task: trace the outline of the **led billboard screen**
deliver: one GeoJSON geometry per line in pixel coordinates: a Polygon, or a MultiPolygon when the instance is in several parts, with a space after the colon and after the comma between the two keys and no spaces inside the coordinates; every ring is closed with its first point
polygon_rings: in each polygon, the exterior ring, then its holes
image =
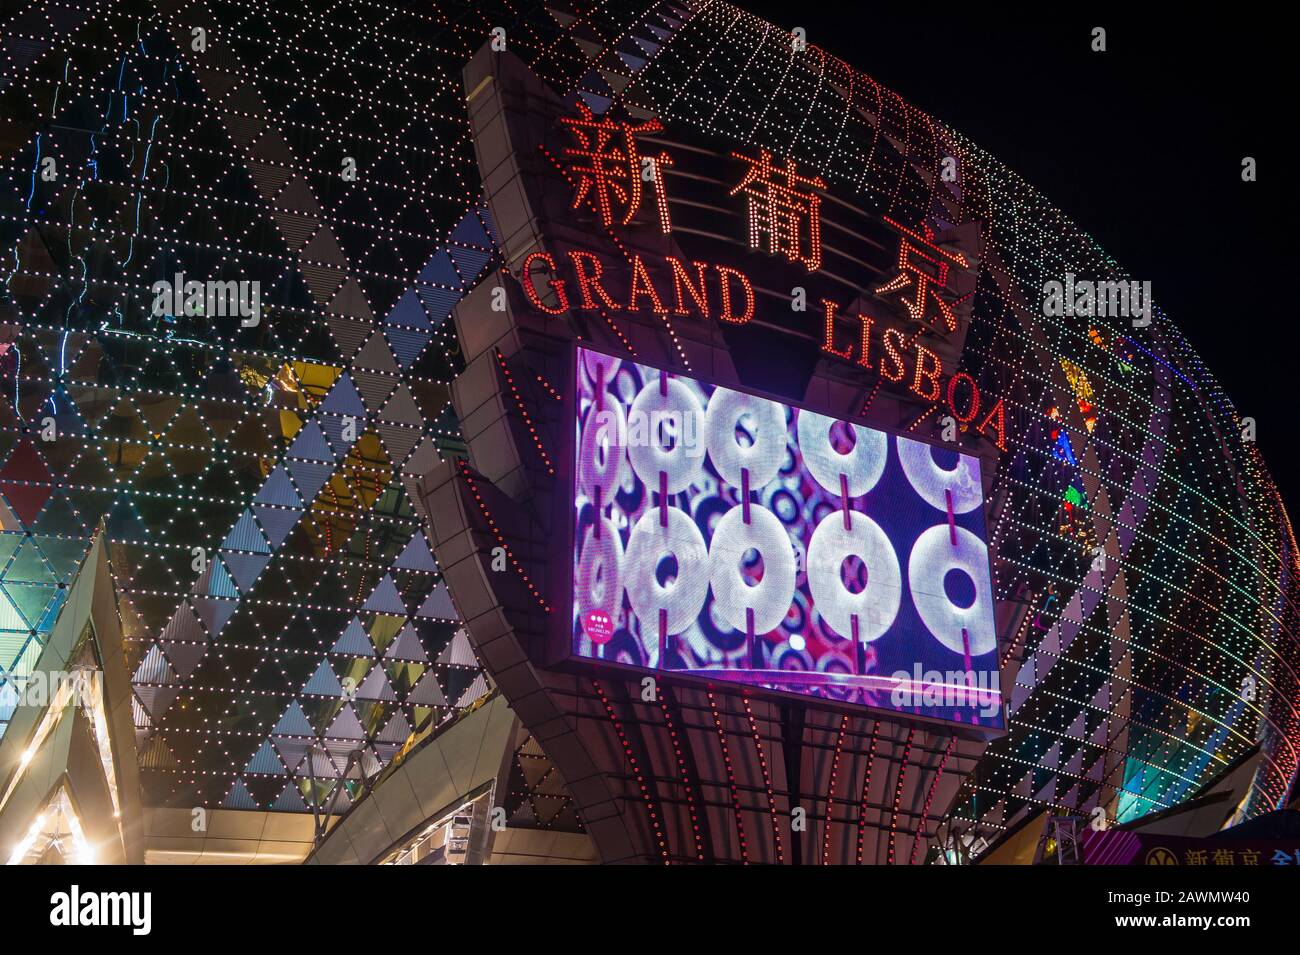
{"type": "Polygon", "coordinates": [[[978,458],[581,348],[577,350],[572,646],[575,656],[826,698],[993,728],[1003,727],[980,464],[978,458]]]}

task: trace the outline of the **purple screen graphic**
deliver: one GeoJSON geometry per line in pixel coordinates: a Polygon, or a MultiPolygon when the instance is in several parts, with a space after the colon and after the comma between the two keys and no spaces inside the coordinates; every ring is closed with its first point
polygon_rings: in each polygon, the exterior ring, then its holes
{"type": "Polygon", "coordinates": [[[802,694],[988,727],[1003,728],[980,459],[581,348],[576,351],[578,408],[574,481],[575,538],[572,649],[581,657],[802,694]]]}

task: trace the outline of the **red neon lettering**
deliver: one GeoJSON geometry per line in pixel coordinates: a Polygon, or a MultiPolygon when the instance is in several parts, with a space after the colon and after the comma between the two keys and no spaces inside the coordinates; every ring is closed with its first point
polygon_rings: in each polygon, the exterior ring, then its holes
{"type": "Polygon", "coordinates": [[[938,379],[942,369],[942,365],[938,355],[929,349],[919,344],[916,347],[916,365],[911,388],[914,393],[926,400],[936,402],[940,400],[941,392],[938,379]],[[929,381],[929,386],[926,390],[922,390],[922,380],[929,381]],[[932,364],[927,367],[927,360],[932,360],[932,364]]]}
{"type": "Polygon", "coordinates": [[[652,311],[663,314],[666,310],[655,289],[643,262],[639,255],[634,255],[632,267],[632,275],[629,296],[628,311],[638,312],[637,299],[642,296],[648,296],[651,300],[653,306],[652,311]]]}
{"type": "Polygon", "coordinates": [[[688,293],[703,317],[707,319],[709,315],[705,277],[706,263],[691,261],[697,272],[698,286],[693,286],[681,262],[673,256],[665,256],[672,270],[674,291],[676,302],[675,315],[688,315],[690,310],[685,307],[683,288],[688,293]]]}
{"type": "Polygon", "coordinates": [[[847,360],[851,360],[852,354],[852,345],[847,345],[843,350],[835,349],[834,344],[834,326],[838,305],[830,300],[821,300],[825,310],[825,320],[824,339],[821,347],[823,352],[847,360]]]}
{"type": "Polygon", "coordinates": [[[899,346],[903,343],[903,334],[899,329],[891,327],[886,329],[882,337],[886,358],[894,364],[894,372],[890,372],[882,362],[880,373],[886,379],[896,382],[901,381],[905,376],[906,372],[899,346]]]}
{"type": "Polygon", "coordinates": [[[979,411],[981,400],[980,393],[973,377],[964,372],[958,372],[950,378],[947,389],[947,404],[955,419],[961,423],[966,424],[973,420],[979,411]],[[957,410],[956,403],[956,388],[959,379],[964,379],[970,383],[971,396],[968,409],[964,415],[957,410]]]}
{"type": "Polygon", "coordinates": [[[548,284],[554,292],[559,303],[558,307],[549,307],[542,300],[534,284],[531,269],[534,260],[541,260],[549,267],[549,271],[552,275],[558,270],[551,254],[544,252],[533,252],[525,258],[521,271],[521,284],[530,303],[539,310],[551,315],[559,315],[569,310],[569,303],[565,289],[565,281],[556,279],[548,279],[548,284]]]}
{"type": "Polygon", "coordinates": [[[861,324],[861,349],[857,364],[866,369],[870,369],[870,336],[874,323],[874,317],[862,313],[859,317],[861,324]]]}
{"type": "Polygon", "coordinates": [[[603,267],[597,256],[590,252],[579,250],[570,250],[568,254],[572,262],[582,298],[581,309],[595,309],[599,307],[592,297],[591,291],[593,287],[606,308],[613,310],[621,309],[602,287],[599,281],[603,271],[603,267]],[[584,260],[589,261],[595,269],[594,274],[589,276],[583,264],[584,260]]]}
{"type": "Polygon", "coordinates": [[[714,265],[720,276],[721,310],[719,316],[720,320],[736,324],[745,324],[753,317],[755,304],[755,296],[751,285],[747,277],[737,270],[721,265],[714,265]],[[731,293],[728,279],[731,275],[739,279],[746,299],[746,307],[743,315],[736,315],[731,308],[731,293]]]}
{"type": "Polygon", "coordinates": [[[977,428],[978,433],[983,437],[985,426],[994,420],[997,436],[994,442],[1000,450],[1006,451],[1005,438],[1006,418],[1003,398],[999,398],[996,404],[986,417],[981,421],[977,428]]]}

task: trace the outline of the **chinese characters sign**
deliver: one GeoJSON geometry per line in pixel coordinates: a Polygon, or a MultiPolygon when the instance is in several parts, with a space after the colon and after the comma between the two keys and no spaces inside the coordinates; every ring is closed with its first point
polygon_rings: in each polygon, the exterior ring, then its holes
{"type": "Polygon", "coordinates": [[[579,118],[565,117],[559,121],[572,132],[578,146],[564,149],[564,155],[571,160],[568,171],[577,188],[571,208],[577,209],[587,200],[593,205],[605,227],[610,227],[620,210],[619,224],[628,225],[639,211],[643,192],[643,180],[648,178],[654,183],[661,228],[665,234],[671,231],[667,202],[662,177],[662,167],[672,163],[666,151],[656,157],[642,156],[637,140],[640,135],[663,131],[658,119],[635,125],[604,117],[597,119],[589,108],[582,104],[579,118]]]}
{"type": "MultiPolygon", "coordinates": [[[[616,223],[627,227],[639,212],[646,187],[653,189],[662,233],[672,232],[663,170],[674,163],[665,149],[651,157],[639,146],[640,137],[664,131],[657,118],[636,124],[604,116],[597,118],[586,104],[578,104],[579,116],[559,119],[574,141],[562,151],[567,163],[559,164],[574,189],[573,210],[589,204],[606,230],[616,223]]],[[[777,162],[769,150],[759,148],[757,157],[734,151],[730,156],[747,166],[727,195],[745,197],[749,248],[800,263],[809,272],[819,271],[823,261],[821,199],[818,191],[827,189],[824,179],[800,170],[792,158],[777,162]]],[[[914,230],[886,217],[884,221],[900,235],[896,277],[874,289],[876,294],[900,293],[898,300],[912,320],[948,334],[958,328],[954,308],[966,299],[950,295],[950,269],[972,265],[965,256],[936,244],[934,230],[924,222],[914,230]]]]}
{"type": "Polygon", "coordinates": [[[765,237],[768,253],[785,255],[788,260],[801,262],[810,273],[821,267],[820,198],[811,188],[826,188],[821,177],[805,177],[796,172],[794,160],[788,160],[783,167],[774,166],[770,152],[761,149],[758,161],[734,152],[733,157],[746,161],[750,166],[744,177],[729,194],[743,193],[747,200],[750,248],[761,249],[765,237]]]}
{"type": "Polygon", "coordinates": [[[910,293],[904,296],[904,303],[911,318],[916,322],[933,324],[934,318],[927,315],[927,305],[932,305],[943,321],[942,329],[950,332],[957,331],[957,322],[953,309],[954,303],[950,303],[939,293],[948,287],[949,270],[952,265],[968,268],[969,264],[963,255],[945,250],[934,244],[934,231],[927,225],[923,226],[923,235],[886,218],[887,222],[902,234],[898,259],[899,274],[889,282],[875,289],[877,294],[899,291],[910,293]]]}
{"type": "Polygon", "coordinates": [[[1159,835],[1112,829],[1099,831],[1088,830],[1079,835],[1083,863],[1089,865],[1238,866],[1287,866],[1300,867],[1300,840],[1201,839],[1159,835]]]}
{"type": "MultiPolygon", "coordinates": [[[[697,194],[718,180],[675,168],[671,156],[652,139],[665,129],[657,119],[635,122],[597,114],[580,103],[577,115],[560,118],[566,144],[558,157],[546,153],[571,188],[571,209],[590,208],[620,254],[608,259],[586,250],[567,250],[567,262],[546,251],[534,251],[526,257],[518,277],[530,302],[544,314],[560,316],[574,309],[596,312],[609,325],[618,312],[655,314],[672,333],[673,316],[694,316],[742,326],[755,319],[760,297],[771,306],[771,278],[758,289],[742,267],[632,250],[613,231],[634,223],[652,194],[662,234],[672,235],[665,169],[696,180],[697,194]]],[[[959,330],[958,310],[974,293],[958,294],[974,266],[966,254],[944,245],[927,222],[911,227],[885,217],[883,221],[898,238],[898,252],[887,281],[867,286],[880,300],[871,303],[865,296],[841,312],[841,303],[797,288],[801,301],[788,315],[807,311],[816,316],[822,354],[876,374],[878,384],[909,392],[929,407],[920,417],[952,418],[949,426],[976,433],[1006,451],[1007,411],[1001,399],[989,400],[971,375],[944,365],[954,351],[935,342],[959,330]]],[[[760,147],[755,152],[731,152],[723,161],[743,164],[705,206],[743,201],[748,247],[816,273],[823,267],[823,178],[760,147]]]]}

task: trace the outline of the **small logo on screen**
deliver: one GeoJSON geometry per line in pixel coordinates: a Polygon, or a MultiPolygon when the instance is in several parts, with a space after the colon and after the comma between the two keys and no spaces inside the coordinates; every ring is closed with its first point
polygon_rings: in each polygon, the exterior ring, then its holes
{"type": "Polygon", "coordinates": [[[582,616],[583,631],[593,644],[600,645],[608,643],[613,638],[613,620],[609,613],[599,610],[591,610],[582,616]]]}

